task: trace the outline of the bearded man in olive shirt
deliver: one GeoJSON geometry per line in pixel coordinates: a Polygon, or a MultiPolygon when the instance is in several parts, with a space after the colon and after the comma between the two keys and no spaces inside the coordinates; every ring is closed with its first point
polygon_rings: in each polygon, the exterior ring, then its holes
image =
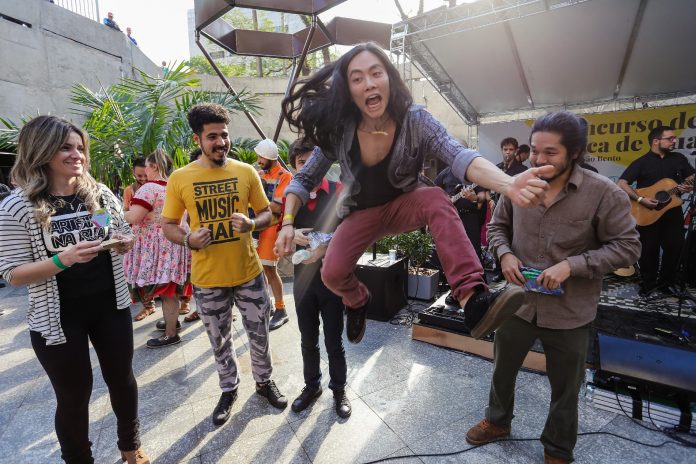
{"type": "Polygon", "coordinates": [[[544,449],[545,463],[572,463],[577,436],[578,393],[584,376],[584,366],[591,324],[595,317],[604,274],[634,262],[640,254],[640,243],[627,194],[607,178],[580,168],[587,141],[587,130],[581,119],[569,112],[548,113],[535,122],[531,136],[532,154],[530,159],[533,166],[551,165],[555,168],[553,175],[545,179],[550,187],[543,204],[523,212],[506,198],[502,199],[488,227],[489,244],[500,260],[504,278],[513,285],[525,285],[525,279],[521,272],[523,266],[543,271],[535,281],[550,290],[562,288],[563,294],[557,296],[527,291],[524,303],[513,317],[504,322],[495,333],[494,356],[494,370],[486,418],[470,429],[466,438],[470,444],[482,444],[510,435],[513,414],[515,379],[524,359],[536,339],[540,339],[544,349],[551,392],[550,410],[541,439],[544,449]]]}

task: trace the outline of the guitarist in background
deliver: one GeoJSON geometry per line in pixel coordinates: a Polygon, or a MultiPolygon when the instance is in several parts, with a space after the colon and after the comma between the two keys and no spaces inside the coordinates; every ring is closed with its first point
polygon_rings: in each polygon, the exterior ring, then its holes
{"type": "Polygon", "coordinates": [[[443,171],[440,172],[434,181],[435,185],[443,189],[451,199],[457,196],[461,196],[453,203],[463,224],[467,235],[480,261],[481,259],[481,230],[485,216],[485,189],[469,183],[462,188],[461,179],[458,179],[452,172],[450,167],[446,167],[443,171]]]}
{"type": "MultiPolygon", "coordinates": [[[[685,181],[693,180],[695,171],[685,156],[680,153],[671,151],[675,145],[676,139],[673,128],[666,126],[658,126],[649,133],[648,140],[651,148],[649,152],[632,162],[620,177],[618,184],[629,196],[632,200],[649,209],[655,209],[659,203],[653,198],[642,197],[630,186],[635,182],[638,189],[648,187],[665,178],[671,179],[679,184],[677,188],[680,194],[690,192],[694,187],[685,181]]],[[[642,279],[639,295],[646,296],[656,289],[667,292],[674,281],[684,237],[682,208],[672,208],[651,225],[637,226],[642,244],[642,252],[639,261],[642,279]],[[662,266],[659,266],[660,249],[662,249],[662,266]]]]}

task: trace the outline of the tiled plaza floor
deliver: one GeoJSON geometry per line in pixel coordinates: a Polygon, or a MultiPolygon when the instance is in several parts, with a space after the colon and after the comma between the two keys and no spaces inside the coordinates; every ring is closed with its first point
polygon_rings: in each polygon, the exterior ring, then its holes
{"type": "MultiPolygon", "coordinates": [[[[451,456],[422,456],[435,453],[452,453],[469,447],[463,439],[467,429],[483,416],[488,393],[492,364],[488,361],[411,340],[409,327],[370,321],[364,341],[358,345],[346,344],[349,379],[348,393],[354,410],[349,420],[340,419],[333,410],[332,396],[327,389],[313,407],[299,414],[270,407],[264,399],[254,393],[247,340],[239,320],[235,324],[235,342],[243,379],[232,417],[223,427],[213,427],[210,416],[219,396],[216,373],[206,334],[201,323],[184,324],[181,344],[157,350],[145,348],[161,310],[135,325],[135,372],[138,380],[143,445],[155,463],[361,463],[384,458],[402,456],[389,462],[543,463],[543,448],[538,441],[499,443],[451,456]]],[[[0,462],[27,463],[60,463],[53,419],[55,404],[52,389],[31,348],[25,321],[27,298],[25,289],[0,288],[0,381],[0,462]]],[[[577,463],[696,463],[696,451],[673,445],[650,449],[606,435],[580,437],[576,451],[577,463]]],[[[274,379],[291,402],[303,386],[298,328],[291,296],[286,298],[292,321],[270,335],[274,364],[274,379]]],[[[525,371],[519,375],[513,438],[538,437],[544,424],[550,394],[546,377],[525,371]]],[[[94,353],[94,388],[91,401],[91,438],[97,463],[120,463],[116,445],[115,420],[94,353]]],[[[640,428],[625,417],[599,410],[582,401],[580,407],[580,432],[607,431],[655,444],[664,441],[666,437],[640,428]]],[[[328,382],[328,364],[323,353],[324,387],[328,382]]]]}

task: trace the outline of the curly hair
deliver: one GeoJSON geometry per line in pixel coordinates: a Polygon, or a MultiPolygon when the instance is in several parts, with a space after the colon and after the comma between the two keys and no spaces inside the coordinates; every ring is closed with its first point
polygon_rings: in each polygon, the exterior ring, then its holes
{"type": "Polygon", "coordinates": [[[85,160],[82,174],[77,177],[76,194],[84,203],[89,212],[93,212],[99,208],[99,202],[100,194],[97,182],[89,173],[90,156],[89,151],[89,137],[83,130],[66,120],[53,116],[42,115],[34,118],[24,125],[19,134],[17,149],[17,159],[11,171],[11,178],[16,185],[22,188],[34,208],[36,219],[44,228],[48,228],[50,224],[50,217],[57,211],[50,199],[51,171],[50,162],[72,133],[79,135],[83,144],[85,160]]]}
{"type": "Polygon", "coordinates": [[[193,132],[199,135],[202,133],[204,125],[210,123],[220,123],[229,124],[230,120],[229,112],[221,105],[214,103],[200,103],[191,107],[188,112],[187,117],[190,126],[193,132]]]}
{"type": "Polygon", "coordinates": [[[360,111],[353,101],[349,89],[347,72],[349,64],[359,53],[370,52],[380,60],[387,73],[390,91],[387,112],[394,121],[401,123],[413,101],[411,94],[394,66],[379,46],[371,42],[357,44],[349,51],[336,61],[326,65],[309,77],[293,84],[288,95],[282,102],[282,111],[292,128],[299,133],[303,133],[310,142],[325,150],[330,150],[339,143],[343,135],[343,128],[346,122],[352,120],[357,122],[360,118],[360,111]]]}

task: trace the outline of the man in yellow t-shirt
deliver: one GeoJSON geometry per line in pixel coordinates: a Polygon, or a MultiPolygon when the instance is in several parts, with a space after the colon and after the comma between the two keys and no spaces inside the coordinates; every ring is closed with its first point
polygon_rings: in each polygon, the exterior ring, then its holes
{"type": "Polygon", "coordinates": [[[270,404],[280,409],[287,407],[287,400],[279,391],[271,377],[272,367],[268,336],[271,305],[260,262],[252,243],[251,234],[256,228],[263,229],[270,224],[272,215],[258,175],[252,166],[226,158],[231,145],[228,131],[229,115],[226,109],[218,104],[202,103],[192,107],[188,114],[194,141],[199,144],[203,154],[196,161],[174,172],[169,179],[162,216],[162,225],[165,236],[172,242],[189,247],[192,251],[192,266],[191,277],[198,312],[205,325],[217,365],[222,394],[211,419],[215,425],[222,425],[229,418],[240,381],[236,357],[231,334],[232,302],[238,307],[249,339],[252,369],[258,394],[267,398],[270,404]],[[179,225],[184,212],[189,213],[191,233],[179,225]],[[255,219],[246,216],[249,208],[254,209],[255,219]]]}
{"type": "MultiPolygon", "coordinates": [[[[277,144],[271,139],[265,139],[256,145],[257,163],[260,169],[259,174],[262,180],[267,198],[270,202],[270,208],[273,215],[271,226],[275,225],[280,217],[285,189],[292,179],[292,174],[281,166],[278,160],[279,156],[277,144]]],[[[278,257],[273,250],[277,236],[277,227],[270,227],[260,232],[259,237],[257,251],[262,264],[264,272],[273,294],[275,308],[270,323],[270,330],[273,331],[289,321],[283,299],[283,285],[277,270],[278,257]]]]}

